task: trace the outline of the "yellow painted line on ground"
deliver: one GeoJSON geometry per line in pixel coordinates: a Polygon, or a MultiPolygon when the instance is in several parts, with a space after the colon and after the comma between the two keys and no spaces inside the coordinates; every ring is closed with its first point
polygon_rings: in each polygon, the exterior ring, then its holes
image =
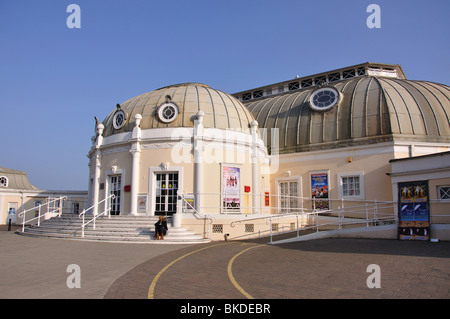
{"type": "Polygon", "coordinates": [[[240,252],[231,258],[231,259],[228,264],[227,270],[229,278],[231,282],[236,288],[239,292],[240,292],[248,299],[254,299],[251,295],[246,292],[237,282],[234,277],[232,273],[232,265],[234,261],[237,257],[251,249],[252,249],[262,246],[260,245],[255,245],[257,246],[250,247],[240,252]]]}
{"type": "Polygon", "coordinates": [[[180,260],[188,256],[200,251],[222,245],[224,245],[224,243],[206,247],[193,251],[182,256],[173,261],[163,268],[154,278],[149,288],[148,295],[148,299],[154,299],[154,292],[156,284],[159,279],[164,272],[174,264],[180,260]]]}

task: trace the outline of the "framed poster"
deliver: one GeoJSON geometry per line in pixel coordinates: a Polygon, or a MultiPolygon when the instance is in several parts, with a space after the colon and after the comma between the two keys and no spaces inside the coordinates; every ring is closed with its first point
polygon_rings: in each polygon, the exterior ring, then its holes
{"type": "Polygon", "coordinates": [[[226,166],[222,166],[222,180],[223,186],[222,184],[223,194],[223,207],[224,211],[229,212],[239,212],[241,204],[240,199],[240,168],[236,167],[226,166]]]}
{"type": "Polygon", "coordinates": [[[398,184],[398,194],[399,200],[398,210],[399,222],[398,237],[402,240],[429,240],[430,236],[430,230],[428,192],[428,181],[419,181],[417,182],[407,182],[398,184]]]}
{"type": "Polygon", "coordinates": [[[147,194],[140,194],[138,195],[137,204],[137,211],[143,213],[145,213],[147,210],[147,194]]]}
{"type": "Polygon", "coordinates": [[[195,197],[193,193],[187,193],[189,194],[184,194],[184,199],[186,199],[182,201],[183,206],[183,212],[194,212],[195,202],[195,197]]]}
{"type": "Polygon", "coordinates": [[[330,209],[328,200],[329,196],[328,172],[310,172],[311,182],[311,187],[312,207],[313,210],[326,210],[330,209]]]}

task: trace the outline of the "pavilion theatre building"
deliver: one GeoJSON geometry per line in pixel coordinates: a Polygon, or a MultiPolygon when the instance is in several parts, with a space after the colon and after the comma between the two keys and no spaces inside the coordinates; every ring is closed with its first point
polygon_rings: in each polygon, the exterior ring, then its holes
{"type": "MultiPolygon", "coordinates": [[[[450,164],[442,164],[431,183],[422,173],[419,181],[410,179],[402,181],[402,172],[393,173],[394,160],[450,151],[450,88],[446,85],[425,81],[407,80],[400,65],[365,63],[236,93],[231,95],[199,83],[187,83],[169,86],[143,94],[117,105],[103,121],[96,121],[96,131],[89,154],[90,173],[88,199],[90,205],[95,205],[93,214],[108,208],[112,214],[153,215],[174,215],[174,225],[198,230],[196,222],[207,216],[212,224],[212,234],[223,240],[223,233],[231,233],[230,221],[264,215],[311,210],[333,210],[353,202],[401,202],[398,189],[420,181],[428,201],[439,201],[434,212],[426,208],[432,216],[449,214],[450,164]]],[[[427,161],[422,159],[414,168],[418,171],[426,171],[427,161]]],[[[403,215],[397,211],[391,211],[402,222],[403,215]]],[[[254,231],[252,226],[248,222],[244,231],[254,231]]],[[[450,218],[443,218],[441,223],[449,223],[450,218]]]]}

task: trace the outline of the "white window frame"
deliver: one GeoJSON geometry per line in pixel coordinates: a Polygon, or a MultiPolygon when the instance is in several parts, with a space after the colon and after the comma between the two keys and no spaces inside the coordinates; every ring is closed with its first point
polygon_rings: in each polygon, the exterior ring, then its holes
{"type": "MultiPolygon", "coordinates": [[[[120,200],[120,211],[119,215],[123,215],[125,214],[124,201],[125,194],[124,190],[125,182],[125,170],[123,169],[113,169],[115,170],[107,171],[105,173],[105,184],[104,182],[105,188],[104,186],[105,194],[105,198],[111,195],[110,193],[111,191],[111,177],[114,176],[121,176],[120,200]]],[[[106,210],[110,209],[111,205],[110,200],[106,200],[104,205],[106,210]]]]}
{"type": "MultiPolygon", "coordinates": [[[[284,182],[297,182],[297,196],[299,197],[298,208],[298,212],[303,210],[303,201],[302,196],[303,192],[302,185],[302,177],[300,176],[290,176],[288,177],[276,178],[277,204],[277,211],[281,213],[281,186],[280,184],[284,182]]],[[[294,210],[289,209],[287,213],[295,212],[294,211],[294,210]]],[[[297,210],[295,210],[296,213],[297,211],[297,210]]]]}
{"type": "Polygon", "coordinates": [[[341,173],[337,174],[338,181],[338,191],[339,199],[361,199],[361,200],[365,199],[365,189],[364,176],[364,172],[362,171],[359,171],[355,172],[349,172],[341,173]],[[343,182],[343,178],[347,178],[345,177],[359,177],[359,182],[360,194],[358,195],[348,196],[344,196],[343,182]]]}

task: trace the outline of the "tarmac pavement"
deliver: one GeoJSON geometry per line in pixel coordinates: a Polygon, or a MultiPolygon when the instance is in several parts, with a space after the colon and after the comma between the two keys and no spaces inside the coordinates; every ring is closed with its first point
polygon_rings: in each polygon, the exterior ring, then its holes
{"type": "Polygon", "coordinates": [[[432,242],[362,239],[324,239],[278,245],[267,245],[265,240],[240,242],[234,241],[192,245],[160,245],[93,242],[25,237],[6,231],[0,231],[0,298],[9,298],[118,299],[199,299],[298,299],[303,298],[326,299],[351,299],[372,298],[383,299],[450,298],[450,242],[432,242]],[[71,263],[79,266],[81,288],[68,288],[67,279],[72,273],[66,270],[71,263]],[[372,285],[378,281],[380,288],[370,288],[367,284],[372,285]],[[378,265],[378,270],[368,269],[369,265],[378,265]]]}
{"type": "Polygon", "coordinates": [[[0,299],[7,299],[11,298],[18,299],[98,299],[103,298],[109,287],[114,281],[137,265],[162,254],[185,247],[190,245],[167,245],[135,244],[81,241],[61,239],[54,239],[20,236],[11,231],[0,231],[0,299]],[[68,270],[68,266],[73,264],[79,265],[81,288],[68,288],[67,281],[70,275],[75,274],[74,270],[68,270]]]}

